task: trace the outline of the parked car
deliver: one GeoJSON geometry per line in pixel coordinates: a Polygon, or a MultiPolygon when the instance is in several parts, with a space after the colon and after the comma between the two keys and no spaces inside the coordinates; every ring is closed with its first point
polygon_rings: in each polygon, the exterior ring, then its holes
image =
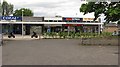
{"type": "Polygon", "coordinates": [[[119,32],[118,31],[114,31],[112,34],[112,36],[118,36],[119,34],[119,32]]]}

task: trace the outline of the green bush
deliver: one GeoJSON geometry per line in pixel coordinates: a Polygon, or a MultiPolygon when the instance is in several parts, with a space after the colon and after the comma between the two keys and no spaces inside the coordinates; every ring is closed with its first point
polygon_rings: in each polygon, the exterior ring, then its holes
{"type": "Polygon", "coordinates": [[[60,33],[54,32],[49,32],[42,34],[45,36],[49,36],[54,38],[55,37],[59,36],[61,38],[82,38],[80,37],[84,38],[88,38],[97,37],[97,38],[101,37],[99,38],[104,37],[108,37],[112,36],[112,33],[104,32],[100,33],[102,34],[94,33],[84,33],[76,32],[78,33],[74,32],[69,32],[69,35],[68,32],[58,32],[60,33]]]}
{"type": "Polygon", "coordinates": [[[68,34],[68,32],[63,32],[63,38],[67,38],[68,34]]]}
{"type": "Polygon", "coordinates": [[[61,32],[59,32],[58,35],[61,39],[63,37],[63,33],[61,32]]]}
{"type": "Polygon", "coordinates": [[[101,36],[106,37],[112,36],[112,33],[108,32],[103,32],[102,31],[101,36]]]}
{"type": "Polygon", "coordinates": [[[81,36],[79,32],[78,31],[75,35],[76,38],[80,38],[80,36],[81,36]]]}

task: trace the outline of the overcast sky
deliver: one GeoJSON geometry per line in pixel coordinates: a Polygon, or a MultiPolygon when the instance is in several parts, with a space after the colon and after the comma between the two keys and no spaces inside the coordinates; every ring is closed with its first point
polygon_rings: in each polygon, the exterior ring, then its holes
{"type": "Polygon", "coordinates": [[[80,13],[79,9],[81,5],[82,4],[86,2],[82,0],[6,0],[7,2],[13,4],[14,6],[14,10],[22,8],[27,8],[31,9],[34,13],[34,16],[53,16],[58,15],[66,17],[89,17],[93,18],[94,16],[94,14],[93,13],[89,14],[83,15],[83,13],[80,13]]]}
{"type": "MultiPolygon", "coordinates": [[[[74,17],[89,18],[94,18],[94,13],[89,13],[91,14],[82,15],[84,14],[79,12],[81,11],[79,10],[81,5],[84,3],[87,3],[83,0],[6,0],[7,2],[13,4],[14,6],[14,10],[22,8],[27,8],[31,9],[34,13],[34,16],[39,16],[37,17],[46,16],[51,16],[49,17],[53,16],[52,17],[56,15],[59,15],[65,17],[74,17]]],[[[104,21],[104,18],[103,17],[105,16],[101,16],[101,21],[105,22],[104,21]]],[[[2,1],[4,0],[0,0],[2,1]]]]}

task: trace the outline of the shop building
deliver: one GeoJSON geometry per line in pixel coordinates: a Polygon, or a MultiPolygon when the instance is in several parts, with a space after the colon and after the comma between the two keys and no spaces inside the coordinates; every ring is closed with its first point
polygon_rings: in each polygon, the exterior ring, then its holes
{"type": "Polygon", "coordinates": [[[118,31],[119,27],[118,29],[118,24],[116,23],[109,23],[104,26],[104,30],[102,31],[107,32],[111,32],[111,33],[115,31],[118,31]]]}
{"type": "Polygon", "coordinates": [[[100,33],[101,29],[101,27],[103,24],[100,20],[100,19],[95,20],[97,21],[93,21],[94,18],[87,18],[71,17],[23,17],[21,20],[21,17],[17,17],[20,19],[12,19],[12,21],[9,19],[10,20],[6,19],[2,19],[3,28],[4,32],[3,30],[4,34],[6,32],[13,32],[15,34],[21,34],[23,33],[24,35],[28,35],[32,34],[33,31],[38,33],[41,34],[47,32],[61,32],[59,31],[64,32],[62,31],[69,32],[67,31],[79,32],[92,33],[90,32],[95,33],[100,33]],[[23,25],[23,29],[22,31],[22,27],[23,25]]]}

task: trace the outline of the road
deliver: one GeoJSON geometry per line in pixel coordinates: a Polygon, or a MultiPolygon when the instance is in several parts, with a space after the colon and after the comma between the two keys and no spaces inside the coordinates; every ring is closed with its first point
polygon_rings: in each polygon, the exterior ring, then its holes
{"type": "Polygon", "coordinates": [[[23,40],[17,41],[8,41],[4,42],[7,44],[3,45],[3,65],[118,65],[118,56],[117,51],[118,53],[118,47],[116,46],[80,46],[79,43],[80,41],[76,39],[72,39],[68,40],[64,39],[43,39],[39,40],[27,40],[21,41],[23,40]]]}

